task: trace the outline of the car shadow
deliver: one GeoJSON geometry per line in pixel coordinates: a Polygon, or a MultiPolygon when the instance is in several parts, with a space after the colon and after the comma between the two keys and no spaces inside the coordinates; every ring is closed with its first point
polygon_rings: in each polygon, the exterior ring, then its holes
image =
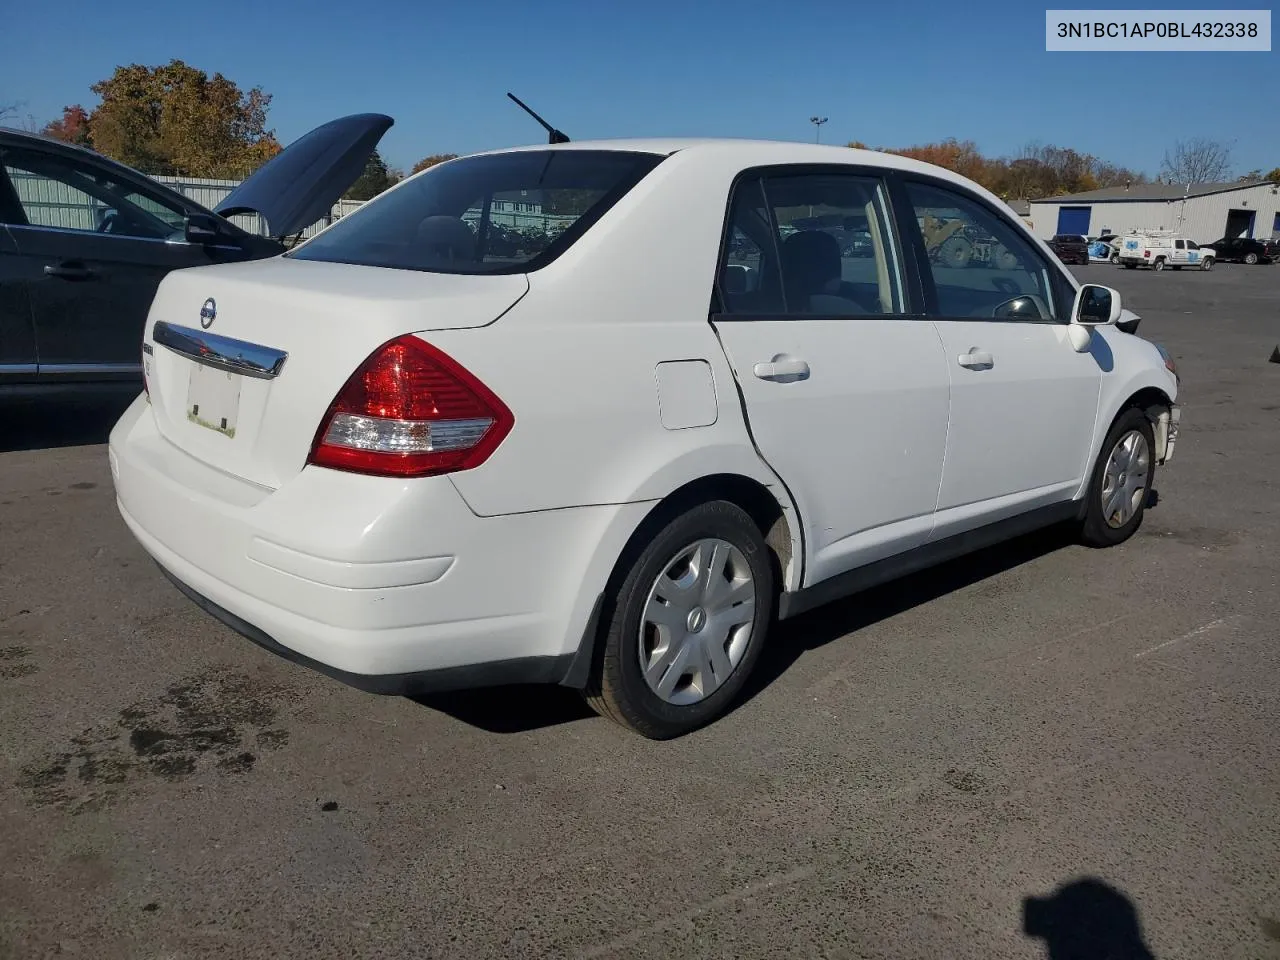
{"type": "MultiPolygon", "coordinates": [[[[777,625],[761,659],[732,710],[742,706],[782,676],[804,653],[935,599],[1048,554],[1074,542],[1074,532],[1067,526],[1039,531],[861,593],[777,625]]],[[[504,734],[520,733],[596,717],[575,690],[550,685],[476,689],[414,697],[415,702],[488,732],[504,734]]]]}
{"type": "Polygon", "coordinates": [[[140,386],[130,385],[86,388],[82,391],[49,397],[13,397],[0,394],[0,453],[38,450],[106,443],[112,428],[140,392],[140,386]]]}
{"type": "Polygon", "coordinates": [[[1054,552],[1075,542],[1075,530],[1068,524],[1043,529],[853,595],[779,624],[737,703],[740,707],[778,679],[807,652],[946,595],[1054,552]]]}
{"type": "Polygon", "coordinates": [[[1029,896],[1024,899],[1022,932],[1026,937],[1044,942],[1046,960],[1154,960],[1154,955],[1144,940],[1137,906],[1126,894],[1096,877],[1084,877],[1062,885],[1047,898],[1029,896]]]}
{"type": "Polygon", "coordinates": [[[595,717],[595,713],[576,690],[552,685],[522,685],[508,687],[475,689],[419,696],[412,698],[419,705],[445,714],[486,732],[501,734],[523,733],[595,717]]]}

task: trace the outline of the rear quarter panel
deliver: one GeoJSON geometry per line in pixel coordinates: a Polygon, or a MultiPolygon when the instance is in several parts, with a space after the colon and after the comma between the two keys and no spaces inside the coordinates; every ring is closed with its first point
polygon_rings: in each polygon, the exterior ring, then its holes
{"type": "Polygon", "coordinates": [[[481,377],[514,412],[516,427],[492,457],[479,468],[453,476],[468,505],[481,515],[660,499],[686,482],[711,473],[738,472],[767,484],[777,483],[751,445],[733,376],[708,317],[727,195],[738,165],[696,163],[677,154],[666,160],[558,260],[529,276],[530,293],[502,319],[483,330],[442,332],[425,335],[481,377]],[[669,429],[662,424],[657,374],[660,362],[699,359],[709,365],[715,393],[715,420],[704,426],[669,429]]]}

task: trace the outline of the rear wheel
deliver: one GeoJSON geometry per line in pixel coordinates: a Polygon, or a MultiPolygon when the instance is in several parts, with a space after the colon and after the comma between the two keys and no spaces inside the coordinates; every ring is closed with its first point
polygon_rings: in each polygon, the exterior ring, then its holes
{"type": "Polygon", "coordinates": [[[1162,258],[1157,258],[1154,262],[1152,266],[1153,270],[1158,272],[1164,270],[1165,266],[1165,260],[1162,258]]]}
{"type": "Polygon", "coordinates": [[[1207,271],[1211,270],[1214,264],[1214,258],[1210,257],[1204,259],[1201,264],[1201,271],[1207,271]]]}
{"type": "Polygon", "coordinates": [[[1256,265],[1259,259],[1256,253],[1249,252],[1244,258],[1244,263],[1248,265],[1256,265]]]}
{"type": "Polygon", "coordinates": [[[1154,432],[1150,421],[1141,410],[1130,408],[1118,417],[1102,446],[1089,487],[1087,511],[1081,527],[1081,541],[1092,547],[1114,546],[1130,538],[1141,525],[1155,472],[1154,453],[1154,432]]]}
{"type": "Polygon", "coordinates": [[[612,613],[597,641],[603,652],[584,696],[595,711],[650,739],[669,739],[699,728],[722,714],[737,696],[758,659],[772,617],[774,598],[774,564],[758,527],[744,510],[727,501],[712,501],[693,508],[669,521],[620,573],[620,580],[605,598],[612,613]]]}

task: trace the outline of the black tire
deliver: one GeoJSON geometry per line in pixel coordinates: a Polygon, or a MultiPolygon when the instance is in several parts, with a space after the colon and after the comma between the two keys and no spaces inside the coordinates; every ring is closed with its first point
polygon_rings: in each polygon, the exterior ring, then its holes
{"type": "Polygon", "coordinates": [[[1165,266],[1165,262],[1164,258],[1157,258],[1152,265],[1152,270],[1159,272],[1164,270],[1165,266]]]}
{"type": "Polygon", "coordinates": [[[1141,526],[1156,474],[1154,431],[1151,422],[1141,410],[1129,407],[1118,416],[1102,445],[1099,455],[1094,467],[1087,494],[1087,509],[1080,528],[1080,539],[1086,545],[1097,548],[1115,546],[1130,538],[1141,526]],[[1122,526],[1111,526],[1104,515],[1103,495],[1106,467],[1112,453],[1123,436],[1136,429],[1146,442],[1148,459],[1146,480],[1141,499],[1132,516],[1122,526]]]}
{"type": "Polygon", "coordinates": [[[1248,265],[1256,265],[1258,262],[1258,257],[1256,253],[1250,252],[1244,258],[1244,263],[1248,265]]]}
{"type": "Polygon", "coordinates": [[[1210,271],[1213,267],[1215,260],[1211,256],[1202,261],[1200,269],[1203,271],[1210,271]]]}
{"type": "Polygon", "coordinates": [[[1110,257],[1110,263],[1114,265],[1119,265],[1120,261],[1118,253],[1113,253],[1110,257]]]}
{"type": "Polygon", "coordinates": [[[647,738],[662,740],[680,736],[710,723],[726,711],[741,690],[757,662],[773,620],[775,597],[774,561],[758,527],[746,512],[731,502],[717,500],[700,504],[670,519],[638,551],[622,561],[607,591],[597,643],[595,668],[583,694],[589,705],[598,713],[647,738]],[[709,537],[726,541],[743,553],[755,585],[755,610],[747,648],[726,679],[706,698],[688,705],[671,704],[658,696],[647,684],[640,663],[641,623],[652,585],[683,549],[709,537]]]}

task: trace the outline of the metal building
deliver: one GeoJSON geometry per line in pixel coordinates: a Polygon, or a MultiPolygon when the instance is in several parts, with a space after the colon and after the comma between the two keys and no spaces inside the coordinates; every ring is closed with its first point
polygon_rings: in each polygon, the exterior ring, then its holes
{"type": "Polygon", "coordinates": [[[1031,218],[1035,234],[1047,240],[1056,234],[1077,234],[1087,236],[1151,229],[1175,231],[1203,244],[1225,237],[1280,238],[1280,184],[1262,181],[1181,185],[1149,184],[1116,187],[1031,201],[1031,218]]]}

